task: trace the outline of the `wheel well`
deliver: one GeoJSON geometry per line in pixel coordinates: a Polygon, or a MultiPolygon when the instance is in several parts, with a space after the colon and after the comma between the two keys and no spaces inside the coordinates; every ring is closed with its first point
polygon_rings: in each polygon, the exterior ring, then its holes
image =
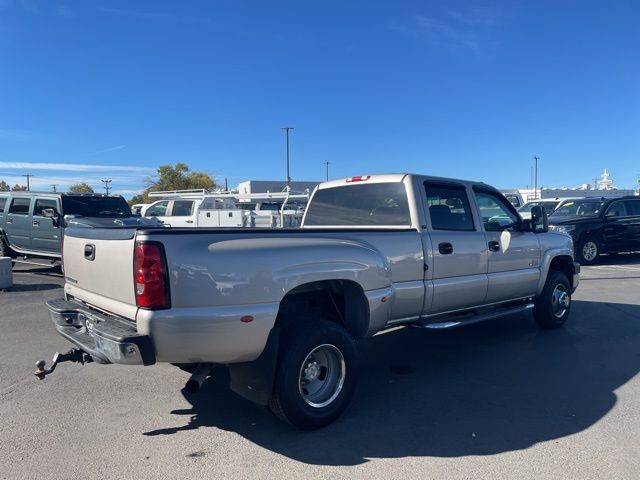
{"type": "Polygon", "coordinates": [[[369,323],[369,308],[363,289],[355,282],[348,280],[326,280],[307,283],[296,287],[285,295],[280,304],[275,326],[281,327],[293,322],[298,322],[310,317],[322,317],[342,324],[355,339],[361,339],[367,334],[369,323]]]}
{"type": "Polygon", "coordinates": [[[575,270],[574,264],[571,256],[563,255],[553,258],[549,267],[549,271],[554,270],[559,271],[565,274],[571,283],[575,270]]]}

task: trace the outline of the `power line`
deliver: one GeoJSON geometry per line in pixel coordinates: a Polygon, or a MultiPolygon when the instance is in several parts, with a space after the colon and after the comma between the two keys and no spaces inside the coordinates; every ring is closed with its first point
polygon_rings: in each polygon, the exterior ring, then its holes
{"type": "Polygon", "coordinates": [[[535,166],[534,181],[535,182],[534,187],[534,199],[536,199],[537,201],[538,195],[538,191],[537,187],[538,183],[538,160],[541,159],[537,156],[534,156],[533,158],[535,162],[535,166]]]}
{"type": "Polygon", "coordinates": [[[102,181],[104,183],[105,193],[108,196],[110,192],[110,189],[109,184],[113,181],[110,179],[101,179],[101,183],[102,181]]]}
{"type": "Polygon", "coordinates": [[[330,180],[329,179],[329,164],[332,162],[326,161],[322,163],[325,165],[325,173],[326,181],[330,180]]]}
{"type": "Polygon", "coordinates": [[[24,174],[20,176],[26,177],[27,181],[27,191],[30,191],[30,178],[36,175],[30,174],[24,174]]]}

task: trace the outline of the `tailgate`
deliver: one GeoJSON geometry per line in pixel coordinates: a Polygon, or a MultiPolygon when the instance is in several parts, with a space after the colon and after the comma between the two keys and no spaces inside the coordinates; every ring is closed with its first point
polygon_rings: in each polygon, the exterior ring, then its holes
{"type": "Polygon", "coordinates": [[[133,259],[136,229],[70,228],[65,231],[63,250],[63,258],[66,293],[100,309],[134,320],[137,310],[134,288],[133,259]]]}

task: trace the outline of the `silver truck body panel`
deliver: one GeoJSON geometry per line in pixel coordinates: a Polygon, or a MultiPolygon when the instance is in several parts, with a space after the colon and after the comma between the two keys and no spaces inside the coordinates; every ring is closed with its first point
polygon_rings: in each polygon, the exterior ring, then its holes
{"type": "Polygon", "coordinates": [[[131,318],[135,318],[135,293],[133,271],[133,253],[135,241],[133,237],[125,239],[91,239],[66,235],[63,243],[64,257],[65,292],[70,295],[86,301],[98,308],[131,318]],[[93,261],[85,257],[85,249],[88,245],[95,250],[93,261]],[[90,295],[91,301],[87,300],[90,295]]]}
{"type": "Polygon", "coordinates": [[[154,342],[157,361],[180,363],[232,363],[250,361],[258,357],[265,345],[269,332],[275,323],[279,303],[268,303],[233,306],[207,307],[181,307],[155,311],[139,309],[136,318],[137,326],[139,333],[150,335],[154,342]],[[252,316],[254,320],[245,323],[239,320],[246,316],[252,316]]]}
{"type": "MultiPolygon", "coordinates": [[[[474,231],[433,230],[427,206],[424,182],[448,180],[422,176],[396,174],[366,177],[371,184],[395,182],[404,184],[409,200],[410,222],[402,227],[379,225],[358,228],[339,226],[309,227],[293,230],[261,229],[148,229],[133,231],[130,237],[102,239],[99,230],[65,237],[64,248],[66,286],[65,293],[101,310],[136,322],[138,331],[152,338],[158,361],[181,363],[230,363],[251,361],[259,356],[275,323],[284,296],[304,286],[330,279],[356,283],[365,295],[368,311],[366,333],[371,335],[391,325],[436,319],[439,323],[446,314],[533,297],[542,290],[551,262],[559,255],[572,257],[571,238],[561,235],[509,230],[486,232],[472,188],[480,182],[452,181],[466,190],[473,218],[474,231]],[[161,243],[166,254],[171,307],[163,310],[147,310],[136,307],[133,271],[135,241],[151,241],[161,243]],[[95,259],[89,261],[83,253],[87,244],[95,247],[95,259]],[[439,246],[444,243],[452,245],[451,253],[444,253],[439,246]],[[490,251],[488,242],[498,242],[499,250],[490,251]],[[248,316],[253,317],[249,322],[239,320],[248,316]]],[[[319,185],[316,191],[334,187],[349,188],[343,179],[319,185]]]]}

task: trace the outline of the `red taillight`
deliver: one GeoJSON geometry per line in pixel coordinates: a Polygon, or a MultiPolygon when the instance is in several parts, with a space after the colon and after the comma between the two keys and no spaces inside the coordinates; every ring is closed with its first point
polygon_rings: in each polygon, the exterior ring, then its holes
{"type": "Polygon", "coordinates": [[[355,177],[350,177],[346,179],[346,181],[347,183],[364,181],[368,180],[372,177],[370,176],[353,176],[355,177]]]}
{"type": "Polygon", "coordinates": [[[137,306],[144,308],[165,308],[169,307],[169,300],[167,278],[163,248],[160,244],[154,243],[136,243],[134,253],[134,275],[136,300],[137,306]]]}

